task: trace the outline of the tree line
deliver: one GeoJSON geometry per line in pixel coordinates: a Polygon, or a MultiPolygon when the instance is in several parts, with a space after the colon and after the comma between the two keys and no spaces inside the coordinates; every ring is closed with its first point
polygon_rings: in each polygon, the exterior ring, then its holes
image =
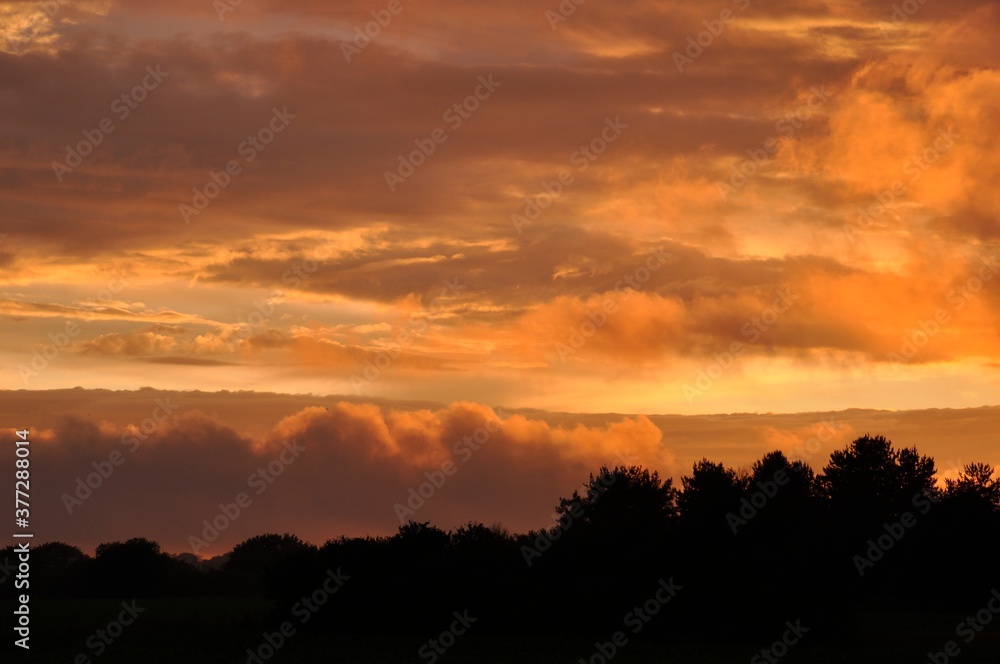
{"type": "MultiPolygon", "coordinates": [[[[552,527],[521,533],[474,521],[447,531],[426,522],[407,522],[392,536],[336,537],[317,547],[289,533],[253,536],[210,564],[189,554],[171,556],[150,540],[140,538],[100,544],[92,557],[66,543],[48,543],[32,549],[32,593],[41,597],[160,597],[253,596],[274,600],[277,613],[312,593],[334,570],[349,579],[311,624],[311,628],[365,630],[432,629],[457,609],[477,617],[479,629],[575,633],[592,633],[618,624],[661,586],[673,588],[671,600],[643,634],[664,638],[700,635],[739,640],[766,637],[791,620],[809,626],[811,639],[840,638],[856,629],[858,611],[867,608],[947,610],[980,606],[1000,584],[996,555],[1000,541],[1000,481],[988,463],[970,463],[939,487],[934,460],[912,448],[896,449],[886,437],[864,435],[834,453],[820,472],[775,450],[741,470],[702,458],[679,483],[640,466],[601,467],[580,490],[558,501],[552,527]]],[[[13,561],[12,546],[0,552],[0,563],[13,561]]],[[[5,596],[15,595],[10,577],[0,587],[5,596]]]]}

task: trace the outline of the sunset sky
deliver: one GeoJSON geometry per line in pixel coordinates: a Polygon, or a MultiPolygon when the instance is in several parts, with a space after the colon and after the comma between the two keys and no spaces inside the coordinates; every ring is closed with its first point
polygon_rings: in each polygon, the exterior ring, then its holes
{"type": "MultiPolygon", "coordinates": [[[[362,420],[400,400],[421,400],[409,427],[440,432],[451,419],[509,409],[537,409],[523,427],[554,427],[540,456],[578,447],[587,464],[608,452],[609,425],[649,463],[676,470],[677,455],[642,414],[799,413],[849,409],[975,408],[1000,403],[1000,150],[1000,9],[991,1],[811,2],[740,0],[713,2],[459,2],[266,0],[149,2],[49,0],[0,3],[0,314],[3,320],[0,366],[9,390],[237,390],[321,396],[328,407],[346,397],[362,420]],[[554,412],[626,414],[591,424],[559,424],[554,412]]],[[[304,398],[251,431],[238,414],[222,419],[252,447],[304,426],[325,407],[304,398]]],[[[116,432],[132,420],[108,405],[95,429],[116,432]]],[[[38,395],[34,410],[3,410],[4,424],[20,411],[65,415],[38,395]]],[[[402,447],[416,468],[439,462],[438,450],[420,454],[402,447]]],[[[34,415],[31,425],[52,433],[68,425],[34,415]]],[[[787,431],[807,431],[819,421],[805,416],[787,431]]]]}

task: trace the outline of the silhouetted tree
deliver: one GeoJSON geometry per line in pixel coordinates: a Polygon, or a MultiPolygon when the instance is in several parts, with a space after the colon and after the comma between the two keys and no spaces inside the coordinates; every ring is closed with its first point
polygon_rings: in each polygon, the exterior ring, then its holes
{"type": "Polygon", "coordinates": [[[949,500],[961,502],[964,509],[970,509],[988,511],[995,511],[1000,510],[1000,477],[993,478],[995,471],[992,465],[984,463],[971,463],[964,466],[956,480],[946,479],[946,496],[949,500]]]}
{"type": "Polygon", "coordinates": [[[750,528],[774,527],[786,530],[789,535],[809,525],[816,517],[820,492],[814,471],[806,464],[800,461],[790,462],[782,452],[774,450],[752,464],[745,492],[754,512],[748,524],[750,528]],[[752,500],[763,503],[759,510],[752,504],[752,500]],[[796,529],[787,529],[789,523],[796,523],[796,529]]]}
{"type": "Polygon", "coordinates": [[[405,550],[409,554],[419,558],[432,558],[438,555],[448,546],[450,539],[449,534],[427,522],[415,522],[411,520],[400,526],[397,533],[391,541],[397,548],[405,550]]]}
{"type": "Polygon", "coordinates": [[[296,536],[286,533],[281,535],[272,533],[268,533],[252,537],[240,543],[233,548],[225,565],[225,570],[259,575],[289,558],[314,548],[296,536]]]}
{"type": "Polygon", "coordinates": [[[823,492],[840,524],[857,535],[864,535],[887,520],[897,519],[904,512],[913,510],[914,496],[922,493],[936,495],[934,460],[929,457],[919,455],[915,449],[896,450],[888,439],[881,435],[871,436],[866,434],[852,442],[846,449],[834,451],[828,464],[819,479],[823,492]]]}
{"type": "Polygon", "coordinates": [[[171,572],[177,570],[182,563],[172,560],[170,556],[162,551],[158,543],[144,538],[133,538],[123,542],[102,543],[96,547],[94,560],[92,565],[94,587],[99,594],[110,597],[141,597],[156,596],[162,594],[171,587],[171,572]]]}
{"type": "Polygon", "coordinates": [[[971,463],[964,466],[956,479],[948,479],[940,507],[931,523],[934,527],[931,541],[921,551],[919,572],[935,580],[924,591],[925,598],[931,602],[958,602],[968,607],[977,606],[982,602],[981,588],[1000,587],[1000,572],[996,564],[996,553],[1000,548],[1000,479],[993,478],[995,468],[985,463],[971,463]]]}
{"type": "Polygon", "coordinates": [[[745,484],[733,469],[727,468],[720,463],[713,463],[705,458],[693,465],[692,475],[682,477],[683,490],[677,500],[682,520],[690,533],[697,537],[726,537],[732,533],[726,519],[726,515],[738,511],[740,500],[743,496],[745,484]]]}
{"type": "Polygon", "coordinates": [[[31,553],[32,567],[34,572],[32,586],[37,595],[50,596],[59,593],[63,596],[78,596],[87,592],[86,582],[92,560],[78,548],[61,542],[51,542],[35,547],[31,553]]]}
{"type": "Polygon", "coordinates": [[[512,541],[512,537],[508,530],[499,523],[488,526],[480,522],[471,521],[460,526],[450,533],[451,545],[458,549],[466,549],[474,551],[485,550],[494,550],[499,546],[507,545],[512,541]]]}
{"type": "Polygon", "coordinates": [[[582,496],[575,490],[571,498],[562,498],[555,512],[574,527],[581,525],[596,533],[611,537],[633,536],[663,528],[677,515],[677,490],[673,488],[671,477],[661,480],[657,472],[634,466],[609,468],[602,467],[597,476],[591,474],[586,485],[586,494],[582,496]]]}
{"type": "Polygon", "coordinates": [[[270,533],[252,537],[238,544],[229,554],[224,570],[237,577],[251,592],[261,592],[268,597],[293,597],[297,593],[310,590],[311,581],[317,570],[319,556],[317,548],[288,533],[282,535],[270,533]]]}
{"type": "MultiPolygon", "coordinates": [[[[881,606],[982,607],[983,588],[1000,587],[995,551],[1000,550],[1000,479],[988,463],[968,464],[938,492],[933,460],[912,449],[895,449],[886,437],[865,435],[833,454],[819,477],[805,464],[773,450],[740,472],[702,458],[676,490],[671,479],[637,466],[602,468],[578,491],[557,503],[554,528],[513,535],[501,526],[470,521],[448,532],[425,522],[407,522],[391,537],[338,537],[317,548],[288,533],[251,536],[211,566],[189,555],[170,557],[154,542],[143,538],[100,544],[93,560],[74,547],[56,542],[32,548],[32,590],[42,595],[97,594],[122,598],[162,594],[260,596],[276,601],[266,627],[248,629],[249,641],[287,617],[292,606],[321,587],[328,574],[339,570],[351,578],[302,628],[302,632],[344,630],[418,634],[417,643],[438,632],[458,607],[482,619],[476,631],[606,634],[622,625],[623,616],[647,602],[662,580],[670,579],[684,587],[641,636],[698,635],[717,640],[772,642],[786,620],[802,617],[813,641],[826,637],[839,643],[852,631],[856,608],[873,599],[881,606]],[[861,577],[852,559],[874,546],[882,541],[875,563],[861,577]],[[939,500],[934,511],[920,511],[913,498],[939,500]],[[918,513],[916,525],[900,526],[902,512],[918,513]]],[[[7,597],[13,592],[8,569],[17,564],[12,546],[0,551],[0,588],[7,597]]]]}

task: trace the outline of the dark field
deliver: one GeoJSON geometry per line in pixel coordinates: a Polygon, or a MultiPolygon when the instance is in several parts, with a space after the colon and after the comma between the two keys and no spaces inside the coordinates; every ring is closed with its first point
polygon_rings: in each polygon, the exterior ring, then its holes
{"type": "MultiPolygon", "coordinates": [[[[143,614],[99,655],[86,643],[97,630],[106,627],[121,611],[120,600],[33,600],[31,651],[29,656],[18,648],[11,659],[11,638],[3,645],[4,661],[77,662],[112,663],[248,662],[247,648],[262,644],[264,631],[275,632],[282,619],[267,601],[226,598],[161,598],[139,600],[143,614]]],[[[609,624],[607,632],[586,640],[539,636],[505,638],[478,624],[434,661],[426,650],[423,658],[417,652],[433,635],[416,633],[387,635],[298,631],[267,662],[403,663],[408,662],[477,663],[575,663],[593,656],[596,664],[602,659],[595,655],[595,640],[606,641],[618,626],[609,624]]],[[[836,644],[810,644],[808,636],[779,660],[784,664],[798,662],[820,664],[869,662],[883,664],[928,662],[927,651],[940,651],[948,641],[956,639],[955,627],[963,615],[949,614],[864,611],[859,614],[858,633],[847,642],[836,644]]],[[[762,646],[703,643],[670,643],[638,638],[631,641],[612,658],[614,662],[715,664],[750,662],[762,646]]],[[[963,664],[994,664],[1000,660],[1000,632],[993,623],[969,644],[960,643],[961,655],[951,660],[963,664]]],[[[9,616],[14,604],[6,600],[2,605],[4,614],[9,616]]]]}

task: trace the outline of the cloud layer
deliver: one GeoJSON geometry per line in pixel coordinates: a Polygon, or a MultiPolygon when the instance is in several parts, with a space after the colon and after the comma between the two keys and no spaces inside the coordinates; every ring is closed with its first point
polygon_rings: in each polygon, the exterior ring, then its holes
{"type": "Polygon", "coordinates": [[[381,3],[241,3],[221,13],[205,2],[1,3],[0,88],[6,130],[0,142],[0,192],[6,203],[0,243],[0,312],[6,329],[0,362],[14,385],[30,388],[73,387],[255,389],[493,402],[517,406],[634,412],[794,411],[853,406],[904,407],[996,403],[998,340],[998,160],[993,139],[1000,133],[997,8],[989,2],[925,3],[909,14],[888,3],[764,3],[742,0],[709,6],[684,2],[588,3],[569,13],[527,1],[495,7],[406,2],[392,15],[381,3]],[[669,256],[656,272],[645,267],[652,255],[669,256]]]}
{"type": "Polygon", "coordinates": [[[404,519],[424,520],[449,529],[471,520],[499,522],[519,532],[551,525],[554,507],[603,466],[642,464],[677,482],[703,456],[739,469],[777,448],[820,471],[832,453],[864,433],[884,433],[899,447],[915,446],[936,458],[940,478],[955,477],[960,466],[973,461],[1000,462],[995,452],[982,447],[982,441],[997,427],[998,408],[893,412],[862,410],[792,415],[643,416],[576,414],[508,410],[465,401],[447,405],[251,393],[162,392],[150,389],[128,392],[73,390],[4,392],[0,428],[30,430],[33,484],[32,519],[37,538],[66,541],[87,549],[106,541],[146,535],[173,552],[190,551],[204,555],[220,554],[244,539],[263,532],[293,532],[317,544],[338,535],[392,534],[404,519]]]}

